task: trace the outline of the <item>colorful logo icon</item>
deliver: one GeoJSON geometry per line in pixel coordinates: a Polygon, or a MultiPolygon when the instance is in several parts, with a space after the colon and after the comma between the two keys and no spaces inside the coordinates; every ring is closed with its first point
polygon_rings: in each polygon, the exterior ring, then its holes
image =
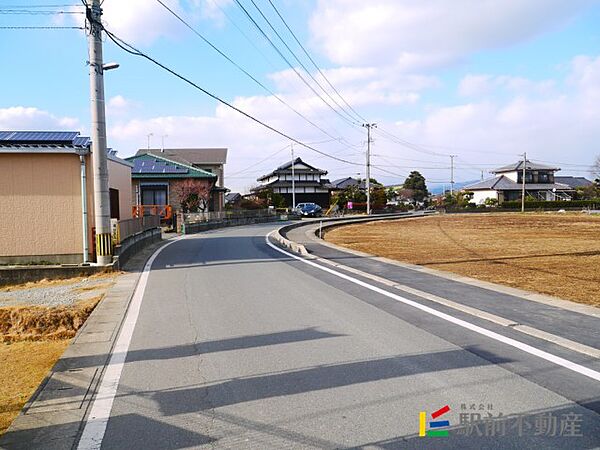
{"type": "MultiPolygon", "coordinates": [[[[421,411],[419,414],[419,437],[448,437],[448,430],[444,430],[443,428],[449,427],[450,424],[448,420],[433,420],[429,422],[429,430],[426,429],[426,423],[427,415],[425,411],[421,411]]],[[[432,419],[436,419],[450,411],[450,407],[447,405],[437,410],[431,414],[432,419]]]]}

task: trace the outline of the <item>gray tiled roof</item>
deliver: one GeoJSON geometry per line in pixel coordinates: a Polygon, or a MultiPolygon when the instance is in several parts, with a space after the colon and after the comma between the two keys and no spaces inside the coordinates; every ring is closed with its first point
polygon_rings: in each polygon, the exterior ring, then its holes
{"type": "MultiPolygon", "coordinates": [[[[522,184],[516,182],[501,174],[500,176],[466,186],[462,189],[471,191],[476,190],[522,190],[522,184]]],[[[561,190],[571,190],[572,188],[568,184],[556,183],[525,183],[525,190],[550,190],[554,189],[561,190]]]]}
{"type": "MultiPolygon", "coordinates": [[[[315,174],[326,175],[327,171],[317,168],[308,164],[298,157],[294,159],[294,164],[302,164],[308,167],[310,169],[295,169],[296,173],[311,173],[315,174]]],[[[273,171],[269,173],[258,178],[257,181],[261,181],[274,175],[280,173],[291,173],[292,161],[288,161],[278,167],[273,171]]]]}
{"type": "Polygon", "coordinates": [[[573,188],[575,188],[591,186],[594,183],[584,177],[562,176],[555,176],[555,182],[567,185],[573,188]]]}
{"type": "MultiPolygon", "coordinates": [[[[556,171],[561,169],[559,167],[553,166],[537,163],[527,160],[526,163],[526,170],[552,170],[556,171]]],[[[518,162],[505,166],[495,169],[490,172],[494,173],[499,173],[510,172],[519,170],[523,170],[523,161],[518,161],[518,162]]]]}

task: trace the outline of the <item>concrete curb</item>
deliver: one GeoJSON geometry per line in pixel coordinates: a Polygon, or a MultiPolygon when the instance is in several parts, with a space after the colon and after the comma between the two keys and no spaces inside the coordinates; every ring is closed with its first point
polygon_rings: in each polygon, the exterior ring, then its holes
{"type": "MultiPolygon", "coordinates": [[[[303,245],[296,243],[281,236],[280,230],[297,228],[300,226],[288,227],[279,229],[271,235],[277,242],[286,241],[286,247],[293,251],[296,246],[302,248],[305,253],[295,252],[324,264],[343,270],[384,285],[439,304],[520,332],[594,358],[600,358],[600,349],[586,345],[525,325],[516,322],[476,308],[471,307],[416,289],[398,283],[394,281],[310,254],[303,245]]],[[[537,302],[596,317],[600,317],[600,309],[591,306],[575,304],[569,301],[526,291],[485,282],[462,276],[457,276],[432,269],[426,269],[419,266],[411,265],[338,246],[325,241],[317,236],[319,229],[336,227],[358,222],[354,221],[331,223],[317,227],[310,227],[305,234],[310,240],[333,249],[360,257],[365,257],[407,269],[420,271],[436,276],[502,293],[506,293],[525,300],[537,302]]],[[[364,219],[360,222],[366,222],[370,220],[364,219]]]]}

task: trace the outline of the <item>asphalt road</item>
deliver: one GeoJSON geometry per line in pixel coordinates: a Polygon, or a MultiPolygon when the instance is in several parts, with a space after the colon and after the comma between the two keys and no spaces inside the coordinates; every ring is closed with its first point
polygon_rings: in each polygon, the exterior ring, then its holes
{"type": "MultiPolygon", "coordinates": [[[[164,248],[153,264],[102,443],[104,449],[140,448],[175,449],[192,447],[258,449],[307,448],[600,448],[600,383],[581,374],[426,313],[280,253],[267,245],[264,238],[275,224],[226,229],[189,237],[164,248]],[[448,437],[419,436],[419,413],[426,411],[426,429],[430,431],[431,413],[447,405],[451,410],[434,421],[449,420],[448,437]]],[[[598,361],[531,337],[437,306],[439,310],[598,371],[598,361]]]]}

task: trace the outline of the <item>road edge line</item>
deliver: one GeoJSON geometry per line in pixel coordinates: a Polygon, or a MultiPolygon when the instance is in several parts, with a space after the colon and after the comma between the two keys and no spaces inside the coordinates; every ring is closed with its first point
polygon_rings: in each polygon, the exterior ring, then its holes
{"type": "Polygon", "coordinates": [[[594,370],[539,349],[532,346],[492,331],[442,312],[430,307],[385,290],[332,269],[313,262],[282,249],[270,242],[270,238],[276,231],[276,229],[265,236],[265,241],[268,246],[285,255],[299,261],[353,283],[377,293],[432,315],[469,330],[528,353],[555,364],[563,367],[592,379],[596,381],[600,381],[600,372],[594,370]]]}
{"type": "Polygon", "coordinates": [[[152,265],[159,254],[169,246],[185,238],[185,236],[180,236],[157,249],[146,262],[137,284],[120,331],[114,346],[111,351],[110,359],[106,366],[99,383],[88,414],[84,421],[85,424],[77,445],[77,449],[85,450],[100,449],[104,436],[114,400],[118,387],[141,306],[152,265]]]}

